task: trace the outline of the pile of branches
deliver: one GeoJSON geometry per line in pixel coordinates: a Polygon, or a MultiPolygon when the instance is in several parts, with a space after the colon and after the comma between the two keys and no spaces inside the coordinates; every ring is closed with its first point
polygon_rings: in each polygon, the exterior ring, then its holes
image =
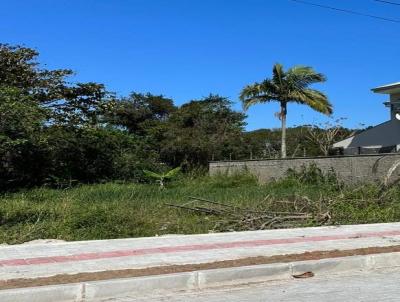
{"type": "Polygon", "coordinates": [[[259,203],[259,207],[252,209],[235,206],[231,204],[219,202],[203,198],[189,196],[189,201],[181,205],[171,204],[165,204],[168,206],[200,214],[217,216],[215,227],[210,231],[231,231],[260,230],[278,228],[289,228],[304,225],[307,223],[329,224],[331,217],[330,212],[326,206],[330,202],[312,202],[308,197],[295,196],[286,200],[274,200],[268,196],[259,203]]]}

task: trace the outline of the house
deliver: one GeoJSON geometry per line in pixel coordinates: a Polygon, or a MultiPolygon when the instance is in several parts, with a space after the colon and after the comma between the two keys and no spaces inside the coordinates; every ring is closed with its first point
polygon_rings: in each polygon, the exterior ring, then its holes
{"type": "Polygon", "coordinates": [[[382,86],[372,89],[373,92],[381,94],[389,95],[389,100],[384,103],[386,107],[390,108],[390,120],[361,132],[354,135],[348,138],[333,144],[333,149],[340,150],[344,154],[360,154],[383,153],[400,152],[400,82],[395,83],[382,86]]]}

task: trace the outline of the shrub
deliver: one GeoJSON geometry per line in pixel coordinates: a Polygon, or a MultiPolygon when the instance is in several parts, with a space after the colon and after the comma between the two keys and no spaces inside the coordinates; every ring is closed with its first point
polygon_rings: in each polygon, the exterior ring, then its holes
{"type": "Polygon", "coordinates": [[[324,173],[314,162],[308,166],[304,165],[301,166],[300,170],[296,171],[297,170],[289,168],[285,175],[289,179],[295,180],[301,183],[306,184],[316,184],[314,185],[323,184],[339,184],[335,171],[331,168],[328,172],[324,173]]]}

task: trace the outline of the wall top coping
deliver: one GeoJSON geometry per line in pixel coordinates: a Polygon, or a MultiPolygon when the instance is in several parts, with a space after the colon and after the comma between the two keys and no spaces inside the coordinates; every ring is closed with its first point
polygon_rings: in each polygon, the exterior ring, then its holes
{"type": "Polygon", "coordinates": [[[304,160],[321,159],[336,158],[334,159],[343,158],[358,158],[373,157],[394,156],[400,156],[400,153],[378,153],[376,154],[371,154],[349,155],[345,155],[327,156],[307,157],[303,157],[283,158],[285,159],[279,158],[273,158],[245,160],[229,160],[213,161],[209,161],[209,164],[226,163],[230,163],[230,162],[234,163],[247,162],[270,161],[284,161],[297,160],[301,159],[304,160]]]}

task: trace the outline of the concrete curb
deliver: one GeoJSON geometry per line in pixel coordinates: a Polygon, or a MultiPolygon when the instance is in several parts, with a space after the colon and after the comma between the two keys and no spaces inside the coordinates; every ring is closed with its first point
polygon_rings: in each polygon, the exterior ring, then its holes
{"type": "Polygon", "coordinates": [[[0,290],[0,301],[3,302],[51,302],[57,301],[59,302],[84,301],[82,298],[82,294],[84,291],[84,285],[76,283],[77,284],[72,284],[49,286],[37,287],[25,288],[6,290],[0,290]]]}
{"type": "Polygon", "coordinates": [[[207,288],[277,280],[289,280],[295,275],[310,271],[319,276],[335,274],[346,272],[357,272],[396,267],[400,267],[400,252],[395,253],[375,254],[360,256],[355,256],[286,263],[279,263],[239,267],[196,271],[192,272],[142,277],[116,279],[108,280],[59,285],[4,290],[0,290],[0,302],[51,302],[55,301],[62,302],[77,301],[81,302],[130,294],[144,295],[159,292],[186,290],[197,290],[207,288]]]}

